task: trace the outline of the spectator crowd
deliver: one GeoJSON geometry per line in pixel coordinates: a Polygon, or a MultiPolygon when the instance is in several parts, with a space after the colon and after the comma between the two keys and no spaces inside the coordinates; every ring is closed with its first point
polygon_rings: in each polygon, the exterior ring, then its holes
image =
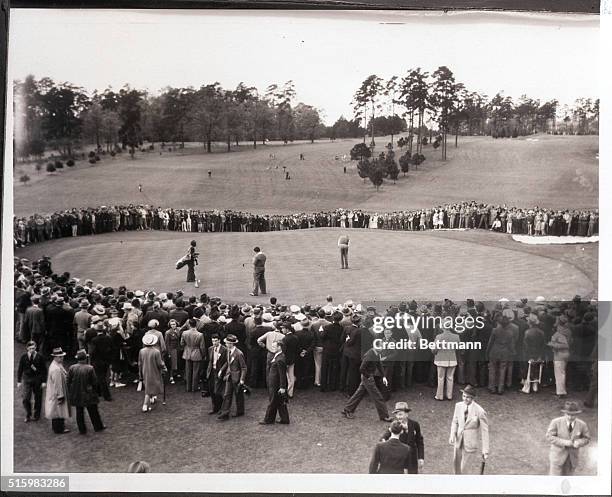
{"type": "MultiPolygon", "coordinates": [[[[430,385],[437,400],[452,400],[454,384],[488,388],[491,393],[502,394],[508,389],[520,389],[527,394],[554,385],[558,396],[563,399],[569,391],[591,390],[584,405],[592,408],[596,394],[597,335],[597,303],[584,301],[577,295],[572,301],[550,302],[539,296],[533,300],[487,302],[418,302],[409,299],[383,310],[349,301],[337,305],[329,295],[320,305],[308,303],[283,304],[272,297],[266,305],[253,306],[228,302],[218,297],[141,289],[105,287],[90,280],[81,281],[67,273],[55,274],[49,257],[36,261],[14,258],[15,338],[22,343],[33,341],[44,358],[51,358],[54,350],[61,349],[69,362],[79,350],[87,350],[96,374],[99,394],[110,401],[113,389],[138,382],[138,358],[145,334],[157,336],[148,341],[160,351],[171,383],[182,381],[185,376],[182,335],[189,329],[201,333],[205,351],[231,334],[245,357],[247,366],[246,384],[251,388],[265,388],[266,373],[282,339],[287,365],[287,392],[290,399],[301,389],[318,388],[322,392],[341,391],[350,396],[359,387],[361,359],[378,337],[386,342],[419,337],[429,341],[446,340],[478,343],[479,347],[445,351],[443,355],[429,349],[419,349],[400,354],[388,349],[380,354],[386,386],[376,379],[386,400],[418,383],[430,385]],[[426,319],[419,320],[419,328],[392,327],[376,334],[374,323],[381,316],[405,315],[421,318],[429,316],[478,318],[485,325],[464,330],[442,329],[426,319]]],[[[190,379],[186,389],[207,393],[207,357],[204,351],[197,369],[189,368],[200,377],[190,379]]]]}
{"type": "Polygon", "coordinates": [[[14,218],[14,244],[18,246],[64,237],[88,235],[118,231],[147,230],[162,230],[192,232],[261,232],[325,227],[358,228],[416,231],[439,229],[483,229],[512,234],[522,234],[536,236],[571,236],[590,237],[598,234],[598,209],[575,209],[555,210],[536,207],[530,209],[478,203],[473,201],[445,205],[427,209],[383,213],[341,209],[315,213],[275,214],[266,215],[227,210],[201,210],[165,208],[140,205],[101,206],[96,208],[76,208],[44,215],[40,214],[14,218]]]}

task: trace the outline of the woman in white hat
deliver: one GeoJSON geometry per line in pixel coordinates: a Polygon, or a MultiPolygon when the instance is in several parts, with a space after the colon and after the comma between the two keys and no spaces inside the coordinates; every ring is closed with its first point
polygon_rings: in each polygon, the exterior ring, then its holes
{"type": "Polygon", "coordinates": [[[150,411],[158,395],[163,393],[163,381],[162,374],[167,371],[160,352],[155,346],[158,340],[156,335],[148,333],[143,336],[142,340],[144,347],[140,350],[138,360],[139,378],[144,388],[145,395],[142,410],[144,412],[150,411]]]}
{"type": "Polygon", "coordinates": [[[65,427],[65,419],[71,417],[71,411],[68,399],[67,372],[63,365],[65,353],[61,347],[53,349],[52,355],[53,359],[49,367],[48,372],[47,384],[45,398],[45,416],[52,421],[52,428],[54,433],[61,434],[69,432],[65,427]]]}

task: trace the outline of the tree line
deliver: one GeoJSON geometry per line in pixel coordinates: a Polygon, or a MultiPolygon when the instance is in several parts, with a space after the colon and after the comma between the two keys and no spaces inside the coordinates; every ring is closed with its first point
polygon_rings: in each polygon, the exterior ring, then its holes
{"type": "Polygon", "coordinates": [[[556,99],[542,101],[523,95],[516,101],[502,91],[491,97],[476,91],[471,91],[455,79],[453,72],[447,66],[440,66],[431,74],[419,68],[409,69],[403,77],[393,76],[386,81],[376,75],[369,75],[355,92],[352,103],[356,122],[365,122],[363,139],[365,144],[367,133],[371,138],[370,147],[374,148],[380,116],[385,113],[392,128],[389,133],[393,144],[393,135],[403,131],[401,124],[407,122],[408,136],[408,156],[412,156],[415,145],[417,154],[422,154],[423,134],[435,128],[439,135],[443,161],[447,156],[447,135],[455,134],[455,145],[460,134],[475,135],[489,135],[495,138],[523,136],[540,132],[559,134],[598,134],[599,116],[599,99],[581,98],[576,100],[573,107],[566,105],[561,107],[556,99]]]}
{"type": "Polygon", "coordinates": [[[318,138],[337,138],[358,137],[364,134],[358,123],[341,117],[333,126],[324,126],[320,110],[314,106],[295,101],[296,93],[294,83],[289,81],[281,85],[269,85],[263,93],[254,87],[241,83],[234,89],[225,89],[217,82],[196,88],[164,88],[157,96],[126,85],[117,91],[110,88],[89,94],[82,88],[68,82],[58,83],[49,78],[37,79],[30,74],[22,81],[14,81],[15,109],[15,154],[18,158],[41,157],[46,150],[54,150],[66,157],[71,157],[82,144],[92,144],[107,152],[126,150],[132,152],[145,142],[178,143],[183,147],[186,141],[201,142],[207,151],[212,152],[214,142],[225,142],[227,151],[240,142],[249,141],[254,148],[268,140],[280,140],[287,143],[296,139],[313,141],[318,138]]]}

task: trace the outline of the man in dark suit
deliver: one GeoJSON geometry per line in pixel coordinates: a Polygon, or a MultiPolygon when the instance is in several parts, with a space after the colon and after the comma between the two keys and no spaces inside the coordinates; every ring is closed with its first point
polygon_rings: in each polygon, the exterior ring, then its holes
{"type": "Polygon", "coordinates": [[[39,306],[40,301],[40,297],[35,296],[31,298],[33,304],[25,310],[23,328],[23,336],[30,340],[35,341],[39,350],[42,351],[46,334],[46,330],[44,312],[39,306]]]}
{"type": "Polygon", "coordinates": [[[236,346],[238,341],[236,336],[229,334],[225,339],[225,343],[227,347],[227,361],[221,368],[217,377],[224,379],[224,395],[220,413],[217,419],[223,421],[228,420],[230,416],[230,412],[232,401],[235,395],[236,401],[236,412],[235,417],[244,416],[244,394],[243,390],[247,369],[246,362],[243,353],[236,346]]]}
{"type": "Polygon", "coordinates": [[[342,354],[341,371],[340,375],[341,379],[341,383],[340,388],[350,396],[355,392],[359,384],[359,369],[361,358],[361,335],[365,330],[361,326],[362,317],[358,314],[354,314],[351,318],[352,325],[345,328],[342,337],[342,354]]]}
{"type": "Polygon", "coordinates": [[[49,349],[60,347],[64,350],[73,350],[72,341],[73,312],[64,306],[64,297],[60,295],[56,297],[55,302],[49,304],[45,309],[45,320],[47,336],[47,340],[45,340],[45,348],[49,349]]]}
{"type": "Polygon", "coordinates": [[[110,365],[112,361],[113,347],[112,339],[107,334],[105,330],[102,326],[98,326],[96,335],[91,340],[89,344],[90,361],[95,371],[97,382],[98,394],[102,396],[106,401],[112,401],[108,383],[108,376],[110,365]]]}
{"type": "Polygon", "coordinates": [[[340,322],[344,316],[339,312],[335,312],[332,316],[333,322],[323,327],[321,334],[321,340],[323,348],[321,370],[321,391],[335,391],[338,385],[340,364],[340,348],[343,331],[340,322]]]}
{"type": "Polygon", "coordinates": [[[411,455],[411,448],[400,441],[400,435],[403,429],[402,425],[400,421],[394,420],[389,428],[390,434],[390,439],[385,442],[379,442],[376,446],[370,463],[369,470],[369,474],[404,474],[409,470],[411,455]]]}
{"type": "MultiPolygon", "coordinates": [[[[411,450],[409,467],[408,468],[408,473],[413,474],[417,474],[419,469],[424,467],[424,444],[419,423],[409,418],[408,413],[410,410],[406,402],[396,402],[393,413],[397,421],[401,422],[402,428],[399,438],[401,442],[409,446],[411,450]]],[[[381,438],[381,441],[389,440],[392,434],[388,429],[381,438]]]]}
{"type": "Polygon", "coordinates": [[[208,386],[208,391],[210,395],[212,403],[212,409],[208,414],[215,414],[219,412],[221,408],[223,400],[223,393],[224,381],[218,377],[219,372],[223,367],[227,360],[227,349],[220,342],[220,337],[216,334],[212,334],[212,345],[208,349],[208,365],[206,375],[208,386]]]}
{"type": "Polygon", "coordinates": [[[76,407],[76,418],[78,429],[81,434],[85,434],[87,430],[84,417],[84,409],[88,409],[87,410],[95,432],[99,432],[106,428],[101,419],[98,409],[98,399],[97,386],[98,380],[93,366],[87,364],[87,360],[88,356],[85,350],[78,350],[76,357],[78,363],[73,365],[69,368],[67,381],[69,404],[76,407]]]}
{"type": "Polygon", "coordinates": [[[38,421],[40,417],[42,404],[42,391],[45,386],[45,382],[47,377],[47,368],[43,356],[36,351],[36,343],[30,340],[27,344],[27,350],[20,359],[17,374],[17,385],[19,389],[23,385],[23,403],[26,413],[25,422],[34,421],[38,421]],[[32,394],[34,397],[34,415],[32,418],[32,409],[31,400],[32,394]]]}
{"type": "Polygon", "coordinates": [[[268,373],[267,382],[269,397],[269,402],[264,419],[260,424],[266,425],[275,423],[277,412],[278,412],[281,424],[289,424],[289,415],[287,407],[287,368],[285,356],[286,345],[285,340],[281,338],[277,343],[277,351],[271,361],[268,373]]]}

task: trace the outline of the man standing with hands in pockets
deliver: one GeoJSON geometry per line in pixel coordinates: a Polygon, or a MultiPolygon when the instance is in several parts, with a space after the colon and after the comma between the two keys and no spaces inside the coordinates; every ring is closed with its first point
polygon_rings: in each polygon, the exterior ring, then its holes
{"type": "Polygon", "coordinates": [[[475,395],[475,389],[469,385],[462,390],[462,401],[456,403],[452,422],[449,443],[454,446],[453,464],[455,474],[477,474],[476,468],[479,461],[477,457],[478,451],[478,438],[481,438],[482,463],[488,458],[489,450],[489,426],[486,411],[474,401],[475,395]]]}
{"type": "Polygon", "coordinates": [[[341,264],[341,269],[349,269],[348,262],[348,253],[350,240],[348,235],[343,234],[339,237],[338,242],[338,246],[340,250],[341,264]]]}

